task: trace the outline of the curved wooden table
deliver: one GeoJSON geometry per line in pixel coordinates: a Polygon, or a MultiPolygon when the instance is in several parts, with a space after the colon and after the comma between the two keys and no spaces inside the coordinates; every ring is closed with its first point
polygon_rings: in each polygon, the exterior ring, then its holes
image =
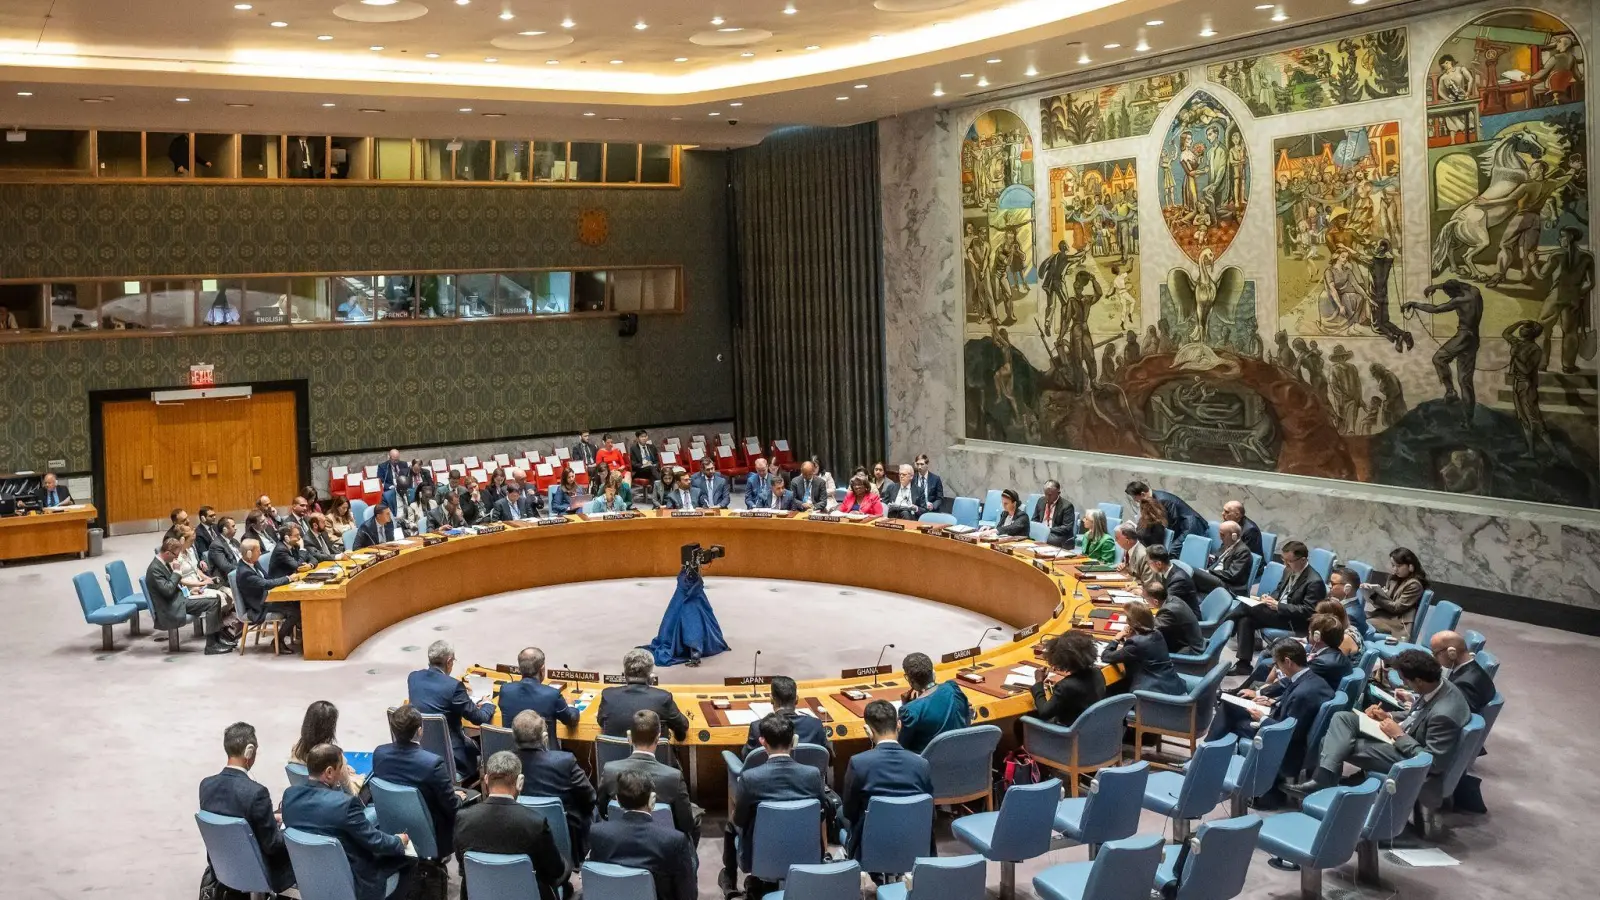
{"type": "MultiPolygon", "coordinates": [[[[418,614],[470,599],[541,586],[625,578],[676,576],[683,544],[723,545],[728,553],[708,569],[711,576],[793,578],[911,595],[972,610],[1022,630],[973,657],[935,666],[940,681],[971,671],[985,677],[982,685],[958,681],[972,703],[976,723],[997,722],[1032,712],[1030,691],[1002,684],[1013,667],[1042,665],[1033,649],[1040,639],[1069,629],[1095,605],[1069,564],[1038,566],[1024,544],[1008,545],[1012,553],[926,533],[914,524],[903,532],[866,523],[814,522],[804,517],[763,519],[724,514],[689,519],[649,513],[629,520],[588,521],[578,516],[559,526],[516,525],[498,533],[459,537],[427,548],[414,538],[399,553],[334,584],[277,588],[269,599],[301,602],[305,659],[343,659],[373,633],[418,614]]],[[[749,726],[730,723],[715,703],[726,699],[737,709],[766,699],[760,686],[666,685],[691,722],[687,745],[729,748],[744,744],[749,726]]],[[[872,688],[872,677],[803,680],[799,683],[801,702],[828,722],[836,741],[866,741],[867,733],[859,711],[865,703],[843,697],[844,689],[870,690],[876,698],[897,699],[906,686],[901,672],[889,672],[872,688]]],[[[560,727],[562,741],[594,742],[601,681],[560,681],[572,704],[588,702],[576,727],[560,727]]],[[[518,677],[495,669],[492,662],[467,671],[503,681],[518,677]]],[[[963,650],[964,634],[947,647],[925,647],[932,656],[963,650]]],[[[1120,677],[1115,666],[1104,670],[1109,683],[1120,677]]],[[[703,769],[697,754],[690,753],[691,768],[703,769]]]]}

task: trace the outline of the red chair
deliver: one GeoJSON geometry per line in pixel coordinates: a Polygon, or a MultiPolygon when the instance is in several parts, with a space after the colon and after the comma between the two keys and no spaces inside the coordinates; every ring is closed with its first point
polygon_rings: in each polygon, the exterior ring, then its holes
{"type": "Polygon", "coordinates": [[[347,474],[345,481],[345,488],[343,496],[351,500],[362,499],[364,478],[360,472],[347,474]]]}
{"type": "Polygon", "coordinates": [[[348,476],[348,466],[335,466],[330,469],[329,482],[329,491],[331,495],[341,497],[346,496],[346,487],[348,476]]]}
{"type": "Polygon", "coordinates": [[[509,454],[495,454],[494,461],[499,468],[510,468],[512,464],[509,454]]]}
{"type": "Polygon", "coordinates": [[[786,470],[793,469],[795,460],[788,441],[783,439],[773,440],[771,448],[771,462],[786,470]]]}
{"type": "Polygon", "coordinates": [[[663,471],[671,467],[677,467],[681,465],[679,455],[674,449],[664,449],[660,452],[663,471]]]}
{"type": "Polygon", "coordinates": [[[534,482],[540,493],[547,493],[550,486],[559,482],[559,473],[546,463],[541,462],[536,468],[534,482]]]}
{"type": "Polygon", "coordinates": [[[378,465],[368,465],[363,467],[363,475],[365,479],[378,478],[378,465]]]}
{"type": "Polygon", "coordinates": [[[715,449],[715,465],[718,471],[731,479],[741,478],[748,474],[750,468],[740,464],[737,456],[731,446],[721,445],[715,449]]]}
{"type": "Polygon", "coordinates": [[[744,439],[741,448],[742,463],[748,467],[754,468],[754,461],[762,456],[762,449],[759,437],[749,436],[744,439]]]}
{"type": "Polygon", "coordinates": [[[688,452],[688,457],[690,464],[688,467],[692,473],[698,473],[701,468],[701,462],[706,456],[708,451],[702,446],[692,446],[688,452]]]}
{"type": "Polygon", "coordinates": [[[361,484],[361,499],[367,503],[370,508],[382,502],[382,491],[381,482],[376,478],[365,478],[361,484]]]}

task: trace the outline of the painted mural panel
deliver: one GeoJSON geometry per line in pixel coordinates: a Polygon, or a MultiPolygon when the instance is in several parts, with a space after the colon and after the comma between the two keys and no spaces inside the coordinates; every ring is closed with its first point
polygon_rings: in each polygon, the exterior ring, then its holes
{"type": "Polygon", "coordinates": [[[1076,365],[1093,370],[1096,355],[1088,343],[1089,336],[1120,336],[1138,329],[1140,314],[1137,160],[1128,158],[1049,169],[1050,252],[1039,266],[1046,307],[1043,325],[1045,336],[1067,337],[1076,365]]]}
{"type": "Polygon", "coordinates": [[[1032,137],[1025,123],[1011,111],[1000,109],[979,114],[967,131],[961,149],[963,228],[963,267],[965,273],[968,321],[1010,326],[1019,320],[1018,302],[1028,298],[1038,277],[1034,264],[1034,166],[1032,137]]]}
{"type": "Polygon", "coordinates": [[[1161,147],[1159,176],[1162,214],[1172,238],[1190,260],[1198,263],[1207,253],[1214,262],[1225,253],[1237,234],[1248,205],[1251,171],[1249,156],[1236,120],[1214,96],[1199,90],[1186,101],[1175,116],[1161,147]]]}
{"type": "Polygon", "coordinates": [[[1394,28],[1207,66],[1207,79],[1227,88],[1244,101],[1255,117],[1268,117],[1377,99],[1384,99],[1408,95],[1410,82],[1408,35],[1406,28],[1394,28]]]}
{"type": "Polygon", "coordinates": [[[1040,101],[1042,138],[1046,149],[1056,149],[1148,134],[1160,112],[1171,98],[1183,90],[1187,82],[1186,72],[1178,71],[1045,98],[1040,101]]]}

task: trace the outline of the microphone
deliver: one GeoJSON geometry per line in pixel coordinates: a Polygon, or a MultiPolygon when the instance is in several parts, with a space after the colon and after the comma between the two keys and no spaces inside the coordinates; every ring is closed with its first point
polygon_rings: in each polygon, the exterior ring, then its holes
{"type": "Polygon", "coordinates": [[[876,670],[881,664],[882,659],[886,650],[896,647],[894,643],[889,643],[884,645],[880,650],[880,654],[875,663],[874,670],[874,687],[878,687],[878,673],[876,670]]]}
{"type": "MultiPolygon", "coordinates": [[[[982,633],[979,640],[975,646],[975,649],[981,651],[981,647],[982,643],[990,633],[1002,630],[999,626],[991,626],[982,633]]],[[[967,668],[971,669],[976,666],[975,662],[967,668]]],[[[972,659],[976,660],[976,653],[972,659]]]]}
{"type": "Polygon", "coordinates": [[[753,660],[752,674],[752,678],[757,677],[758,674],[759,658],[762,652],[759,648],[755,652],[753,660]]]}

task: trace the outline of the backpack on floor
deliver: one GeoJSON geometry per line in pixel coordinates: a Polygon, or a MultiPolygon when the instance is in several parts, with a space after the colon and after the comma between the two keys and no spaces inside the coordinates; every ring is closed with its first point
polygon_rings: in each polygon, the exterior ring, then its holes
{"type": "Polygon", "coordinates": [[[1025,749],[1018,749],[1007,754],[1004,760],[1002,789],[1017,785],[1031,785],[1039,783],[1042,779],[1039,765],[1025,749]]]}

